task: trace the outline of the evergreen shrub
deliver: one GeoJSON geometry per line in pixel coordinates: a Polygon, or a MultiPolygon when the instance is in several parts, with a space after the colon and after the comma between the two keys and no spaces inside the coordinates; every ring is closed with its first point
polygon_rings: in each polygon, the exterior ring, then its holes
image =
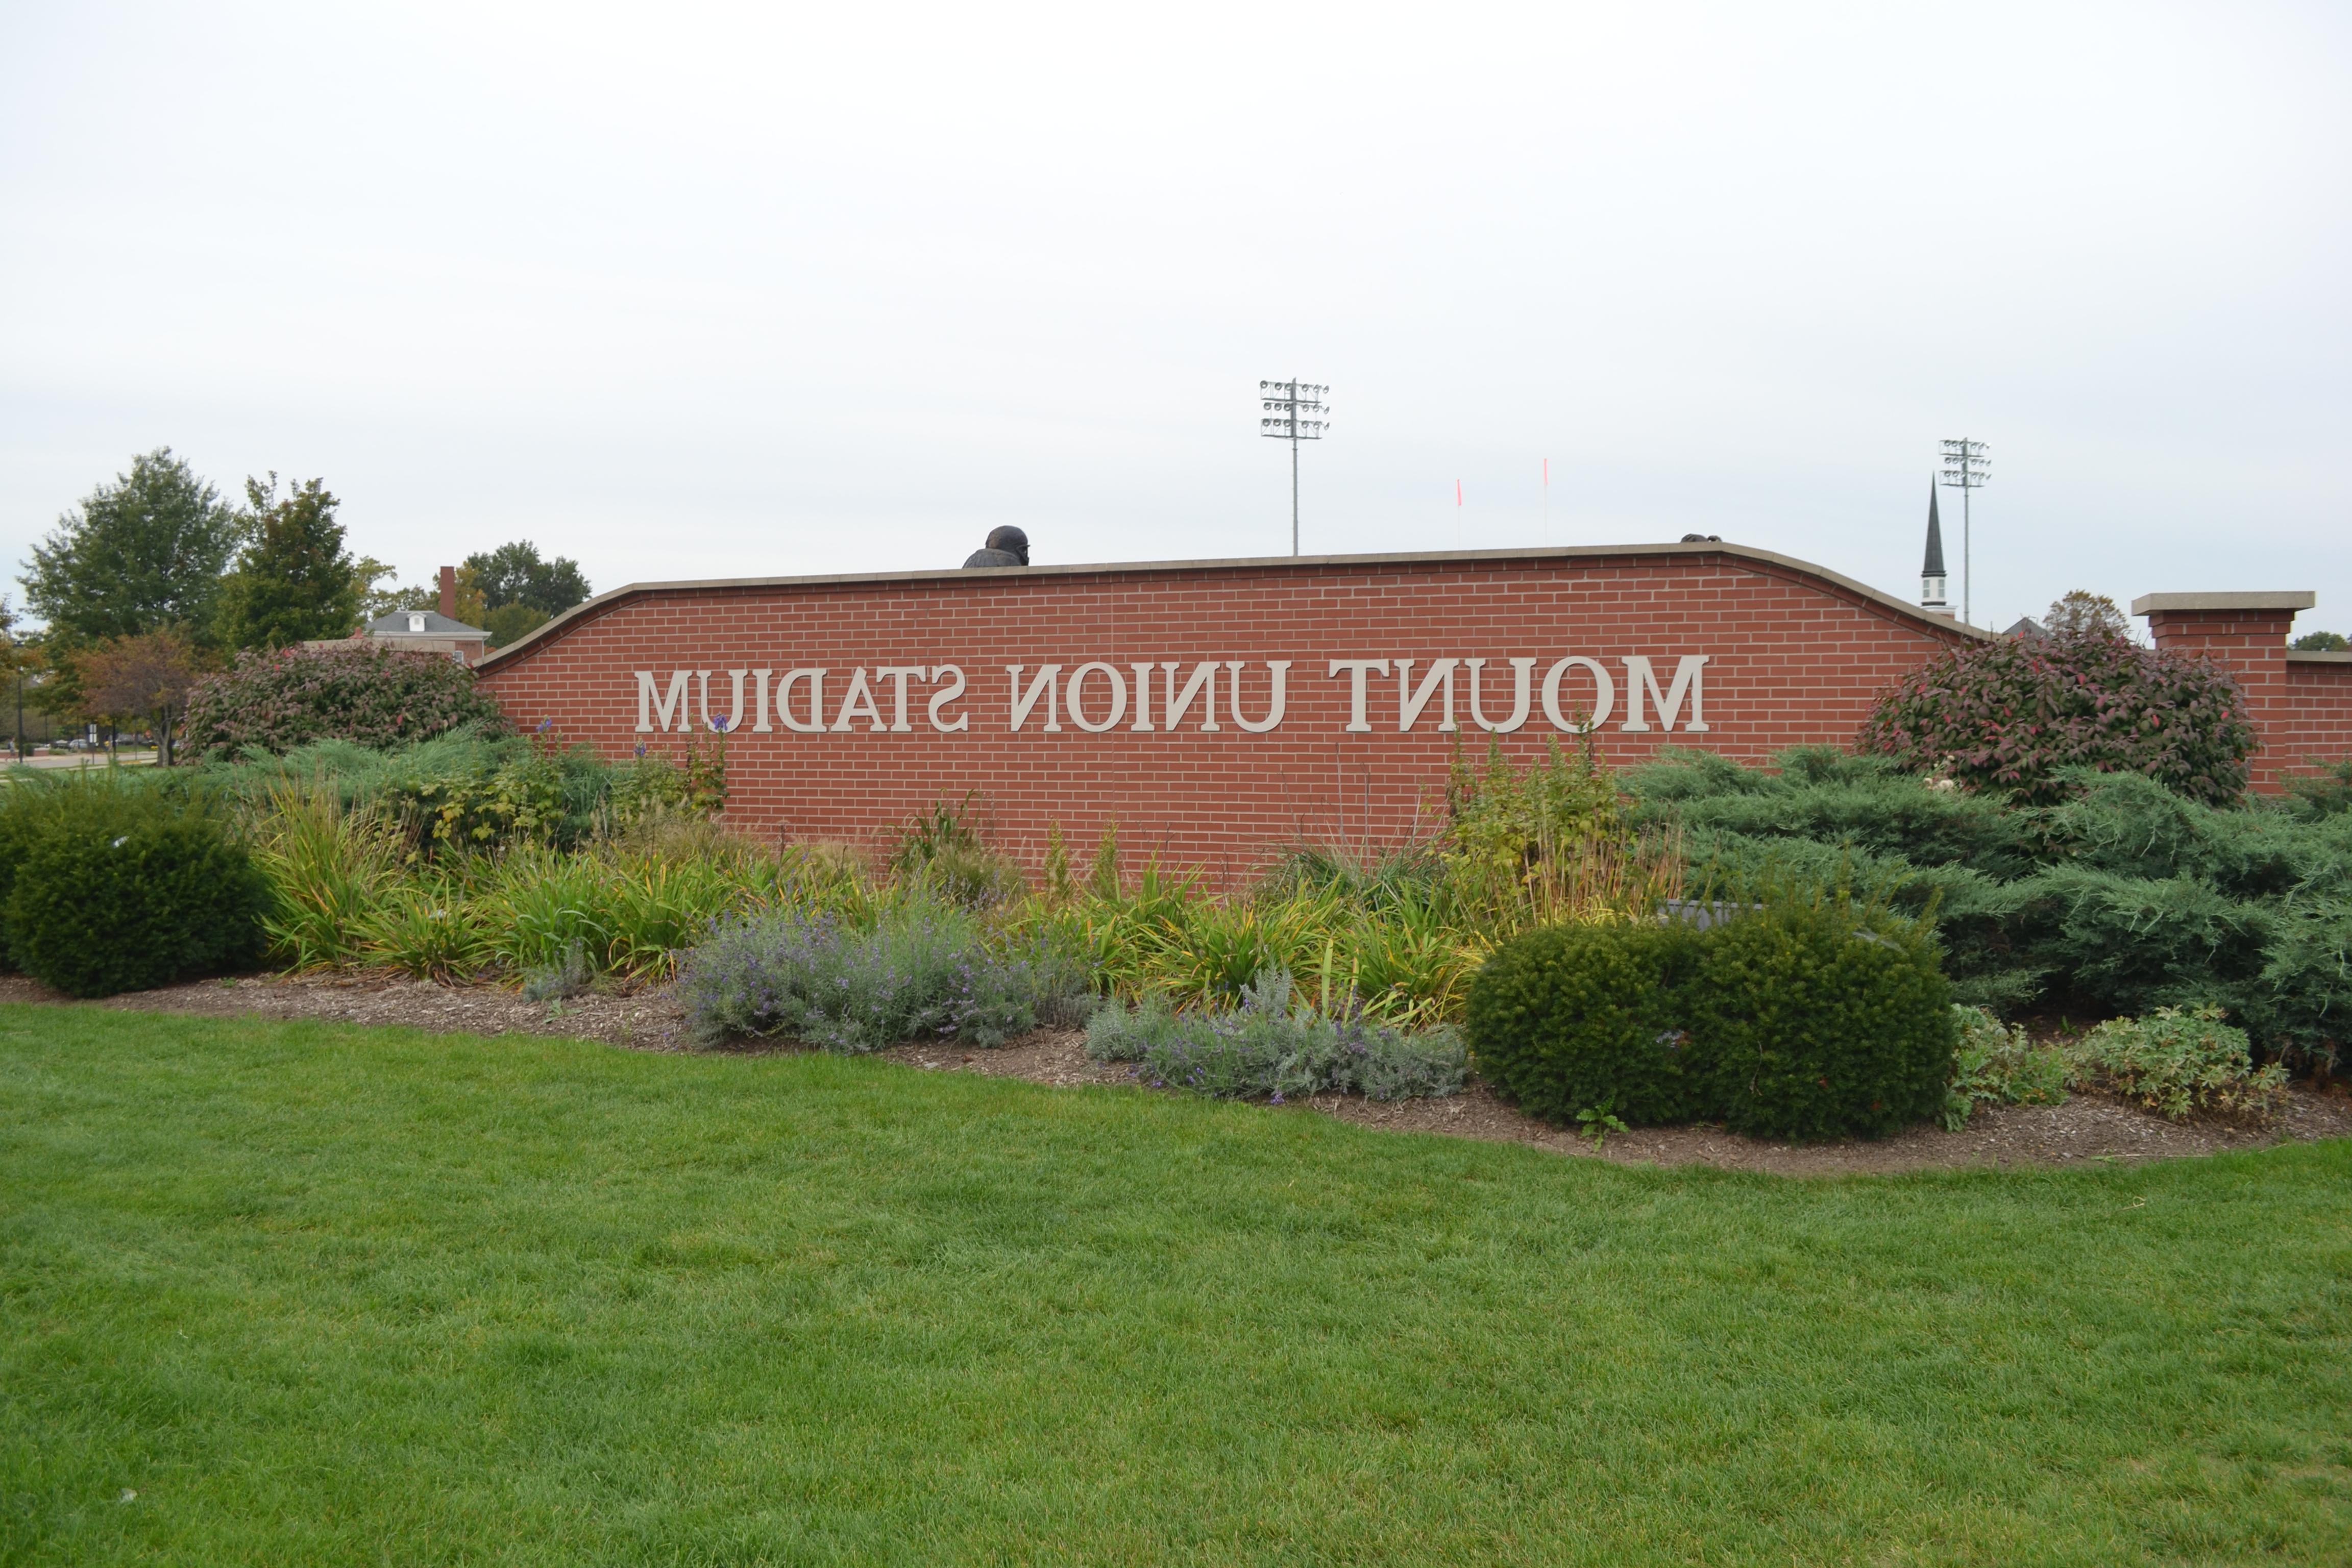
{"type": "Polygon", "coordinates": [[[2309,820],[2352,814],[2352,756],[2329,763],[2315,761],[2308,771],[2292,774],[2283,780],[2291,809],[2309,820]]]}
{"type": "Polygon", "coordinates": [[[1934,920],[1957,999],[2002,1011],[2036,1001],[2048,1011],[2104,1017],[2211,1003],[2225,1006],[2262,1051],[2316,1063],[2343,1058],[2352,1036],[2352,813],[2335,806],[2324,774],[2297,799],[2251,798],[2232,807],[2206,806],[2138,773],[2073,770],[2061,778],[2070,795],[2054,806],[2021,806],[2000,795],[1936,787],[1885,760],[1811,749],[1779,754],[1769,771],[1686,752],[1628,772],[1640,822],[1681,832],[1692,861],[1717,884],[1774,874],[1864,889],[1901,914],[1934,920]]]}
{"type": "Polygon", "coordinates": [[[21,866],[29,855],[44,824],[53,815],[63,786],[52,778],[43,778],[20,770],[0,798],[0,963],[10,968],[19,968],[6,945],[5,913],[21,866]]]}
{"type": "Polygon", "coordinates": [[[1890,759],[1811,746],[1779,752],[1767,771],[1700,752],[1675,751],[1627,773],[1638,822],[1681,834],[1690,860],[1715,881],[1801,880],[1862,889],[1904,916],[1933,919],[1958,1000],[2005,1009],[2031,1001],[2042,988],[2048,965],[2019,948],[2017,917],[2025,897],[2016,881],[2036,870],[2037,841],[2031,820],[1999,796],[1952,788],[1933,788],[1890,759]]]}
{"type": "Polygon", "coordinates": [[[466,728],[488,734],[505,727],[501,711],[467,668],[446,657],[403,651],[361,637],[321,647],[297,647],[242,653],[231,668],[198,683],[190,696],[185,720],[189,751],[206,759],[234,759],[251,748],[278,754],[321,740],[341,740],[373,748],[398,746],[466,728]]]}
{"type": "Polygon", "coordinates": [[[1928,926],[1848,899],[1783,885],[1704,931],[1685,924],[1539,928],[1499,948],[1472,981],[1465,1020],[1470,1048],[1482,1074],[1530,1112],[1563,1124],[1588,1111],[1630,1123],[1716,1119],[1749,1136],[1803,1139],[1885,1134],[1943,1111],[1958,1037],[1950,994],[1928,926]]]}
{"type": "Polygon", "coordinates": [[[1465,1026],[1481,1075],[1529,1113],[1562,1124],[1588,1109],[1613,1114],[1632,1125],[1688,1121],[1706,1110],[1686,1014],[1687,986],[1697,963],[1703,933],[1682,922],[1667,924],[1566,924],[1538,928],[1498,950],[1482,968],[1466,998],[1465,1026]]]}
{"type": "Polygon", "coordinates": [[[81,781],[40,792],[3,816],[23,815],[24,825],[1,837],[22,845],[4,910],[8,952],[25,972],[70,995],[98,996],[162,985],[186,974],[247,966],[260,958],[270,897],[266,880],[208,800],[138,785],[81,781]]]}
{"type": "Polygon", "coordinates": [[[1783,897],[1706,932],[1691,986],[1690,1029],[1705,1058],[1711,1107],[1731,1129],[1751,1136],[1790,1139],[1883,1135],[1940,1113],[1958,1045],[1950,992],[1927,931],[1912,922],[1859,911],[1835,898],[1783,897]]]}

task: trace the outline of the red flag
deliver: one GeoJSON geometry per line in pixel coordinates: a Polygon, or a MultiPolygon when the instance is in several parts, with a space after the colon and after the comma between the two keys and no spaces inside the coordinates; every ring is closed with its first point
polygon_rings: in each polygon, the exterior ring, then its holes
{"type": "Polygon", "coordinates": [[[1457,478],[1456,491],[1457,509],[1462,505],[1462,489],[1461,482],[1457,478]]]}

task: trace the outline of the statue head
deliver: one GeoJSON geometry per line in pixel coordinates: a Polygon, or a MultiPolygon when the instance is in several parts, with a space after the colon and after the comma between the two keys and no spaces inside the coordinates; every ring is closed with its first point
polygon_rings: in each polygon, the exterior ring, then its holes
{"type": "Polygon", "coordinates": [[[1024,531],[1017,526],[1005,525],[995,528],[987,536],[985,547],[990,550],[1002,552],[1016,558],[1018,564],[1029,565],[1029,541],[1024,531]]]}

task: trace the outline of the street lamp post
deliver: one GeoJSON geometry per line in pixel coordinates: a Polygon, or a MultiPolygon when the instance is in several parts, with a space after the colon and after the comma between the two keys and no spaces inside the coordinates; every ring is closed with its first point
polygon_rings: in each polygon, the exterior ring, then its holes
{"type": "Polygon", "coordinates": [[[1323,399],[1329,390],[1327,385],[1291,381],[1263,381],[1259,384],[1262,405],[1261,434],[1263,437],[1283,439],[1290,442],[1293,474],[1293,555],[1299,554],[1298,442],[1319,439],[1330,426],[1323,399]]]}

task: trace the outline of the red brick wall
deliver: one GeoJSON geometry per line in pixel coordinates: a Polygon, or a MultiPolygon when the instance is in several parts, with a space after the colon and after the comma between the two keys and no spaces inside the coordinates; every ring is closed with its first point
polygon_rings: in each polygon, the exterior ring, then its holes
{"type": "Polygon", "coordinates": [[[2294,613],[2291,610],[2159,610],[2149,616],[2149,634],[2159,649],[2205,658],[2231,670],[2244,689],[2251,715],[2263,733],[2264,743],[2252,761],[2252,782],[2257,790],[2276,790],[2279,755],[2273,730],[2286,693],[2286,646],[2294,613]]]}
{"type": "Polygon", "coordinates": [[[2280,772],[2302,771],[2315,761],[2332,762],[2352,757],[2352,657],[2289,656],[2284,664],[2284,689],[2277,710],[2271,717],[2267,748],[2280,772]]]}
{"type": "Polygon", "coordinates": [[[2287,647],[2296,612],[2291,609],[2156,609],[2149,616],[2151,636],[2159,648],[2206,658],[2231,669],[2245,690],[2250,712],[2263,740],[2251,769],[2254,789],[2278,791],[2284,774],[2305,769],[2315,760],[2336,760],[2352,754],[2352,663],[2293,656],[2287,647]]]}
{"type": "MultiPolygon", "coordinates": [[[[1272,846],[1299,839],[1395,842],[1437,805],[1449,750],[1440,687],[1411,733],[1399,733],[1398,680],[1368,676],[1367,732],[1349,732],[1351,679],[1326,676],[1332,658],[1414,658],[1416,687],[1436,658],[1481,658],[1486,715],[1507,720],[1516,693],[1511,658],[1533,658],[1532,687],[1569,654],[1601,660],[1618,689],[1600,744],[1612,763],[1643,760],[1670,742],[1758,761],[1791,743],[1850,741],[1879,686],[1967,635],[1802,563],[1734,549],[1669,547],[1654,551],[940,574],[800,583],[685,585],[619,593],[489,662],[482,677],[514,718],[623,756],[641,742],[675,756],[686,736],[639,732],[638,670],[652,669],[665,696],[674,670],[709,670],[711,711],[732,707],[733,670],[824,667],[828,727],[862,668],[886,722],[897,720],[892,683],[874,678],[879,665],[960,666],[968,689],[941,717],[969,716],[963,731],[940,734],[927,721],[931,684],[908,681],[908,732],[876,732],[862,712],[849,731],[749,733],[746,719],[728,741],[730,820],[765,834],[876,846],[891,826],[936,801],[976,790],[1001,845],[1034,864],[1055,821],[1080,857],[1114,817],[1125,846],[1228,878],[1246,871],[1272,846]],[[1243,710],[1255,722],[1266,712],[1269,660],[1290,659],[1285,721],[1265,734],[1235,726],[1227,670],[1216,672],[1218,731],[1202,731],[1198,700],[1178,731],[1164,729],[1164,673],[1154,670],[1151,732],[1137,732],[1133,691],[1122,726],[1100,734],[1076,729],[1059,687],[1060,732],[1043,731],[1045,700],[1013,732],[1007,666],[1062,665],[1110,662],[1134,688],[1136,662],[1177,661],[1181,685],[1202,661],[1244,660],[1243,710]],[[1691,732],[1689,699],[1670,733],[1644,694],[1648,731],[1627,731],[1627,656],[1648,657],[1665,689],[1682,656],[1701,654],[1705,732],[1691,732]]],[[[1554,733],[1537,691],[1526,726],[1501,739],[1511,754],[1532,754],[1554,733]]],[[[1454,732],[1475,757],[1487,740],[1471,718],[1467,670],[1456,668],[1454,732]]],[[[1564,709],[1592,701],[1595,687],[1580,666],[1564,678],[1564,709]]],[[[1098,723],[1108,707],[1109,681],[1087,677],[1085,710],[1098,723]]],[[[701,720],[698,678],[688,676],[688,699],[701,720]]]]}

